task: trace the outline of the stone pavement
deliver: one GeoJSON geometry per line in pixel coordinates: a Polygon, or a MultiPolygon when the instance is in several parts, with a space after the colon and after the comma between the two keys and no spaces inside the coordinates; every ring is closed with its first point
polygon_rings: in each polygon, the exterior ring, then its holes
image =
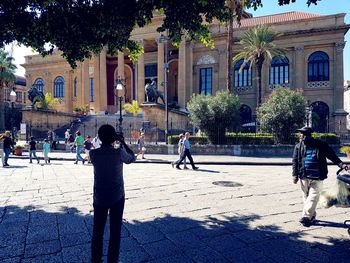
{"type": "MultiPolygon", "coordinates": [[[[120,262],[127,263],[150,262],[154,263],[177,262],[181,263],[194,262],[349,262],[350,254],[350,238],[342,222],[350,217],[350,208],[318,208],[318,224],[306,229],[298,223],[302,204],[300,186],[291,184],[291,167],[276,165],[208,165],[201,164],[198,171],[172,169],[170,165],[165,163],[144,163],[139,161],[125,166],[126,201],[122,237],[120,262]]],[[[72,161],[52,161],[51,165],[29,164],[27,159],[9,159],[10,168],[0,168],[0,263],[31,262],[89,262],[92,224],[92,190],[93,178],[91,165],[74,165],[72,161]]],[[[326,180],[324,185],[327,189],[335,184],[335,166],[330,166],[330,179],[326,180]]],[[[215,161],[225,160],[232,157],[215,156],[215,161]]],[[[175,156],[152,157],[172,160],[175,156]]],[[[195,156],[194,160],[204,160],[208,157],[195,156]]],[[[272,164],[278,160],[268,159],[272,164]]],[[[107,230],[104,238],[109,239],[107,230]]]]}

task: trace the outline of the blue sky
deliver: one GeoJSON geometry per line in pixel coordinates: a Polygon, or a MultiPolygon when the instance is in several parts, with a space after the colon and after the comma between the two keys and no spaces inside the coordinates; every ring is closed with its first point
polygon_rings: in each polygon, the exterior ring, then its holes
{"type": "MultiPolygon", "coordinates": [[[[278,0],[263,0],[263,7],[259,8],[255,11],[251,9],[246,10],[254,16],[261,16],[274,14],[279,13],[283,13],[292,11],[296,11],[327,15],[339,13],[346,13],[345,20],[345,24],[350,24],[350,0],[322,0],[316,5],[311,4],[309,8],[306,4],[307,0],[298,0],[294,3],[290,3],[289,5],[281,6],[278,5],[278,0]]],[[[350,80],[350,29],[345,36],[346,45],[344,49],[344,80],[350,80]]]]}

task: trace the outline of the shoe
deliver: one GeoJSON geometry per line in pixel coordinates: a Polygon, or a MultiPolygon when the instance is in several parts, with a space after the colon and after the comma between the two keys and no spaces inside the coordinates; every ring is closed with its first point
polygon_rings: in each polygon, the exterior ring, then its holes
{"type": "Polygon", "coordinates": [[[83,166],[85,164],[85,160],[83,158],[82,162],[83,166]]]}
{"type": "Polygon", "coordinates": [[[310,227],[312,222],[311,221],[308,217],[303,217],[298,221],[305,227],[310,227]]]}
{"type": "Polygon", "coordinates": [[[173,162],[171,164],[173,169],[175,167],[175,163],[173,162]]]}
{"type": "Polygon", "coordinates": [[[316,219],[316,214],[312,216],[310,220],[311,224],[315,223],[316,219]]]}
{"type": "Polygon", "coordinates": [[[196,170],[200,169],[198,168],[200,167],[194,167],[191,169],[196,170]]]}
{"type": "Polygon", "coordinates": [[[74,162],[74,164],[77,164],[77,162],[74,162]]]}
{"type": "Polygon", "coordinates": [[[142,157],[142,159],[147,159],[144,157],[142,157]]]}
{"type": "Polygon", "coordinates": [[[182,169],[178,166],[176,166],[176,169],[180,170],[182,169]]]}
{"type": "Polygon", "coordinates": [[[186,165],[183,169],[186,170],[190,168],[187,168],[186,165]]]}
{"type": "Polygon", "coordinates": [[[31,161],[28,163],[32,163],[32,161],[31,161]]]}
{"type": "Polygon", "coordinates": [[[48,163],[50,163],[50,159],[48,159],[48,163]]]}
{"type": "Polygon", "coordinates": [[[38,164],[41,162],[38,160],[37,163],[38,164]]]}

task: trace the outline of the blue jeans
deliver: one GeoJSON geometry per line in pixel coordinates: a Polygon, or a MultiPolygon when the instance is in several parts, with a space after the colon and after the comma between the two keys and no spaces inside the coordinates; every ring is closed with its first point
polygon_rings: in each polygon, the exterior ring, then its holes
{"type": "Polygon", "coordinates": [[[81,161],[83,161],[84,160],[82,156],[80,154],[83,147],[82,145],[77,145],[76,150],[76,162],[81,161]]]}
{"type": "Polygon", "coordinates": [[[39,162],[39,159],[36,154],[36,150],[30,150],[29,154],[30,162],[31,164],[32,162],[32,155],[35,157],[38,162],[39,162]]]}
{"type": "Polygon", "coordinates": [[[4,151],[4,161],[3,165],[8,165],[8,159],[11,152],[11,148],[5,148],[4,151]]]}

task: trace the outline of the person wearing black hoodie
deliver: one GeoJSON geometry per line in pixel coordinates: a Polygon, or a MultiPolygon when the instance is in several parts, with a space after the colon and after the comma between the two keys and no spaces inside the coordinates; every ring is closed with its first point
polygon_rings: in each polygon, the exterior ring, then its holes
{"type": "Polygon", "coordinates": [[[304,205],[300,222],[303,225],[307,227],[314,223],[316,216],[316,209],[317,205],[323,185],[323,180],[327,178],[328,171],[327,164],[327,159],[330,160],[341,168],[347,169],[347,167],[338,157],[331,147],[324,141],[312,138],[312,128],[308,127],[304,127],[297,130],[300,134],[300,140],[298,144],[296,144],[293,155],[293,170],[292,168],[293,183],[296,185],[300,178],[301,187],[303,194],[304,205]]]}

